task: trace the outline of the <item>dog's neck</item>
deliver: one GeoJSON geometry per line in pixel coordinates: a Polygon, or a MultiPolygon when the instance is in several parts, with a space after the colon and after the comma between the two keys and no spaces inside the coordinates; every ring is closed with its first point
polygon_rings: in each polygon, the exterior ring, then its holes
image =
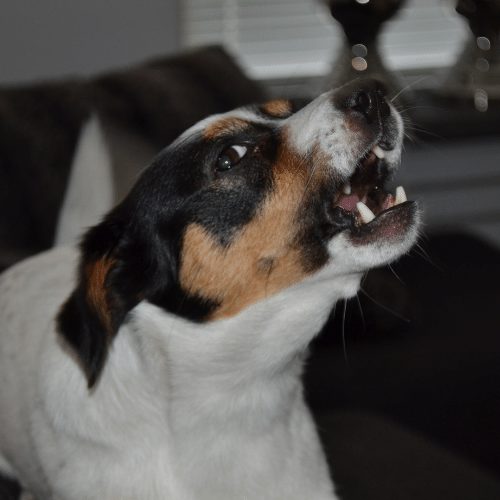
{"type": "MultiPolygon", "coordinates": [[[[264,481],[262,488],[266,491],[271,488],[291,454],[298,471],[306,467],[322,467],[312,464],[307,448],[316,447],[318,458],[321,454],[302,394],[301,370],[308,344],[324,323],[335,301],[356,294],[360,279],[360,274],[331,278],[328,274],[320,273],[296,286],[252,305],[236,316],[203,324],[189,322],[144,301],[135,308],[115,339],[102,377],[83,407],[76,391],[68,388],[68,399],[87,413],[79,421],[85,421],[85,434],[94,435],[92,429],[107,428],[106,445],[127,451],[127,446],[149,451],[148,467],[162,469],[165,463],[175,464],[174,478],[181,483],[189,484],[196,493],[193,498],[224,498],[220,492],[253,490],[255,486],[249,470],[264,481]],[[276,468],[267,470],[269,462],[276,468]],[[260,468],[262,463],[267,464],[265,470],[260,468]],[[297,448],[296,440],[303,442],[297,448]]],[[[75,424],[75,433],[81,434],[80,424],[75,424]]]]}
{"type": "Polygon", "coordinates": [[[251,306],[236,316],[227,319],[202,324],[189,322],[148,303],[142,303],[134,310],[126,327],[130,342],[136,343],[145,367],[152,366],[151,374],[162,375],[155,381],[160,391],[163,383],[170,415],[176,416],[183,425],[194,420],[208,419],[213,422],[220,412],[226,424],[232,407],[237,414],[246,410],[243,406],[238,408],[239,394],[242,403],[265,406],[269,410],[273,405],[277,408],[292,401],[291,394],[299,386],[303,360],[308,344],[326,321],[334,303],[338,300],[355,294],[359,286],[360,274],[353,274],[332,280],[326,273],[321,274],[251,306]],[[280,386],[279,395],[273,393],[273,383],[280,386]],[[264,399],[272,393],[274,401],[264,399]],[[252,389],[256,391],[254,397],[248,396],[252,389]],[[289,386],[289,391],[282,391],[284,386],[289,386]]]}

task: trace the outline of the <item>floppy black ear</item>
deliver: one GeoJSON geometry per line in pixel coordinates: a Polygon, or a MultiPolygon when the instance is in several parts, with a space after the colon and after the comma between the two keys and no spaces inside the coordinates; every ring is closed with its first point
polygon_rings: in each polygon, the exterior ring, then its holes
{"type": "Polygon", "coordinates": [[[89,388],[95,385],[103,369],[110,345],[126,315],[141,299],[141,290],[143,283],[132,275],[127,276],[128,263],[124,257],[123,247],[127,238],[124,227],[112,213],[100,224],[89,231],[84,238],[81,247],[81,256],[77,286],[63,306],[58,317],[58,327],[59,333],[75,354],[86,376],[89,388]]]}

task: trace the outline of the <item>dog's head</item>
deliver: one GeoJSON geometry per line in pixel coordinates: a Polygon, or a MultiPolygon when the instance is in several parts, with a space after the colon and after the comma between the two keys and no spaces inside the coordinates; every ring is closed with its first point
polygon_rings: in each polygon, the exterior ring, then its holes
{"type": "Polygon", "coordinates": [[[299,282],[325,268],[330,269],[332,278],[358,273],[393,260],[409,249],[416,239],[418,220],[417,204],[405,200],[404,191],[399,189],[396,196],[384,192],[384,184],[399,164],[402,141],[401,118],[386,100],[381,86],[373,81],[359,82],[322,95],[297,112],[289,101],[274,101],[259,107],[248,107],[208,118],[194,126],[163,151],[143,174],[125,200],[84,237],[78,286],[63,308],[59,317],[60,332],[77,354],[92,386],[102,370],[109,344],[129,311],[140,302],[145,300],[192,321],[205,322],[236,315],[246,307],[299,282]]]}

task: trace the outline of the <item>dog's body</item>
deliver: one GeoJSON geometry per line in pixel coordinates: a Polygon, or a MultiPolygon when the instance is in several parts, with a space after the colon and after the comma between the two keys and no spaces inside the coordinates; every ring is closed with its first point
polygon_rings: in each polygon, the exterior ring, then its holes
{"type": "Polygon", "coordinates": [[[123,203],[85,236],[80,261],[75,250],[57,249],[9,269],[1,279],[0,402],[0,471],[19,478],[25,488],[41,500],[125,499],[219,500],[224,499],[336,499],[313,421],[304,402],[300,375],[307,345],[323,325],[335,301],[355,295],[362,275],[368,268],[390,261],[409,249],[416,237],[419,216],[414,204],[391,196],[368,199],[399,160],[402,132],[399,117],[387,106],[379,88],[370,83],[368,90],[359,87],[326,94],[295,114],[287,101],[210,118],[191,129],[160,155],[123,203]],[[357,199],[366,201],[378,215],[371,223],[362,205],[358,216],[353,209],[357,199]]]}
{"type": "MultiPolygon", "coordinates": [[[[38,320],[24,316],[11,323],[10,342],[3,340],[2,351],[6,353],[23,349],[22,373],[18,371],[21,361],[13,357],[2,361],[2,368],[14,379],[7,385],[9,406],[2,405],[1,429],[10,429],[1,436],[2,449],[22,475],[25,486],[42,499],[52,498],[53,491],[61,492],[57,499],[96,498],[95,487],[102,499],[176,499],[298,498],[332,499],[328,474],[311,419],[303,401],[299,378],[302,361],[296,352],[303,352],[310,338],[312,324],[318,329],[328,313],[330,302],[317,296],[308,296],[307,289],[285,292],[246,310],[238,317],[202,326],[188,323],[147,304],[137,306],[133,320],[122,328],[95,393],[89,398],[87,385],[78,366],[64,350],[54,348],[54,323],[41,320],[50,312],[53,318],[75,285],[66,281],[77,261],[75,252],[66,250],[48,253],[23,265],[22,272],[39,273],[41,264],[52,271],[47,277],[38,275],[27,297],[25,287],[13,289],[14,283],[24,285],[15,268],[6,277],[5,290],[12,302],[6,314],[19,308],[19,301],[39,304],[29,312],[38,320]],[[315,306],[285,313],[286,309],[298,299],[315,306]],[[306,309],[315,311],[314,317],[303,316],[306,309]],[[137,328],[148,333],[138,337],[137,328]]],[[[331,296],[330,286],[321,290],[331,296]]]]}

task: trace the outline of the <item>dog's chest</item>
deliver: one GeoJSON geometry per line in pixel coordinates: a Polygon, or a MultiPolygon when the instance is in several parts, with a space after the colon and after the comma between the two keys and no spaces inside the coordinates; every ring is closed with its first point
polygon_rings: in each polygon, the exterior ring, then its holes
{"type": "MultiPolygon", "coordinates": [[[[294,477],[304,478],[303,452],[316,444],[316,437],[302,398],[299,374],[301,361],[293,358],[281,371],[273,373],[259,370],[259,377],[250,369],[254,364],[248,343],[238,347],[206,343],[201,339],[191,339],[197,346],[185,341],[191,333],[184,331],[185,336],[179,344],[170,339],[167,346],[164,340],[150,335],[146,341],[143,330],[147,325],[152,333],[152,323],[131,320],[128,331],[122,331],[101,382],[105,382],[113,371],[116,375],[126,365],[128,373],[135,364],[135,378],[125,384],[123,397],[131,400],[130,409],[124,412],[128,419],[114,425],[116,447],[128,444],[121,454],[138,457],[120,466],[125,476],[150,478],[139,482],[147,489],[156,487],[172,493],[172,498],[206,500],[226,498],[303,498],[294,496],[298,487],[294,482],[294,477]],[[142,422],[139,428],[133,421],[142,422]],[[216,347],[220,355],[215,356],[216,347]]],[[[156,492],[136,492],[140,498],[162,497],[156,492]]],[[[321,461],[320,453],[311,462],[321,461]]],[[[176,326],[170,323],[169,332],[176,326]]]]}
{"type": "MultiPolygon", "coordinates": [[[[305,478],[301,454],[315,442],[315,435],[303,432],[304,422],[309,416],[300,402],[281,412],[271,407],[263,407],[262,390],[256,387],[247,392],[246,398],[221,398],[216,389],[203,400],[189,397],[191,403],[178,401],[178,394],[168,400],[173,405],[160,407],[139,398],[124,413],[126,418],[109,419],[106,440],[111,452],[95,453],[100,447],[90,449],[88,456],[82,452],[85,448],[75,443],[74,450],[66,449],[68,456],[80,455],[79,470],[89,471],[88,481],[94,484],[102,483],[109,487],[109,495],[101,498],[172,498],[178,500],[210,500],[230,498],[302,499],[306,496],[294,496],[298,486],[292,487],[295,477],[305,478]]],[[[74,473],[69,473],[67,489],[74,488],[74,473]]],[[[268,403],[274,398],[269,393],[268,403]]]]}

